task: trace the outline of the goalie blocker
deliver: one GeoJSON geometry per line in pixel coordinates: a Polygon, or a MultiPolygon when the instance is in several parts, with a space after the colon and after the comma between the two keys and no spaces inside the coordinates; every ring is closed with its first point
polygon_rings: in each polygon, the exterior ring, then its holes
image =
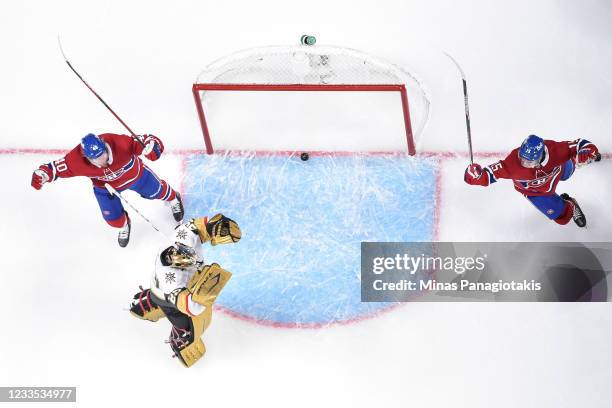
{"type": "Polygon", "coordinates": [[[173,326],[168,341],[175,355],[188,368],[204,355],[206,348],[200,337],[210,324],[212,317],[212,307],[219,294],[231,277],[231,273],[216,263],[204,265],[200,245],[209,242],[213,245],[239,242],[242,234],[237,223],[221,214],[217,214],[209,220],[205,217],[197,218],[180,225],[175,230],[175,243],[158,253],[151,289],[143,289],[134,296],[130,310],[134,316],[144,320],[157,321],[166,316],[173,326]]]}

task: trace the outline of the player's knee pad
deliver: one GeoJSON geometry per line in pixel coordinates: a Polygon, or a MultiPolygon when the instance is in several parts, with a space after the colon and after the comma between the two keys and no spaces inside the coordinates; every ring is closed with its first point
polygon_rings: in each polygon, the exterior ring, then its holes
{"type": "Polygon", "coordinates": [[[129,312],[136,317],[145,320],[153,321],[154,322],[165,316],[165,315],[161,308],[156,304],[152,298],[150,289],[142,289],[142,287],[140,292],[134,295],[129,312]]]}

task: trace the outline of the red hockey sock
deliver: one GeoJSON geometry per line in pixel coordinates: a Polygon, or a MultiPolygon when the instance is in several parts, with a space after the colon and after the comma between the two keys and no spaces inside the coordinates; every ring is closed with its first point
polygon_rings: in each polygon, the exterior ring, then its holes
{"type": "Polygon", "coordinates": [[[555,222],[561,225],[565,225],[566,224],[572,219],[574,208],[574,204],[570,201],[566,201],[565,203],[565,207],[564,211],[558,218],[554,219],[555,222]]]}
{"type": "Polygon", "coordinates": [[[157,198],[162,200],[165,201],[171,201],[175,199],[176,198],[176,194],[174,190],[172,188],[165,180],[161,180],[161,183],[162,187],[160,193],[157,198]]]}
{"type": "Polygon", "coordinates": [[[114,220],[107,220],[107,223],[113,227],[117,228],[121,228],[125,225],[127,221],[127,217],[126,213],[123,213],[120,217],[114,220]]]}

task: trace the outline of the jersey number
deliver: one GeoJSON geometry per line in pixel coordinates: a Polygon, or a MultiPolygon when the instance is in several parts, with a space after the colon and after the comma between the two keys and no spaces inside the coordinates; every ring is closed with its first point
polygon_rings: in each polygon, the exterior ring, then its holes
{"type": "Polygon", "coordinates": [[[57,170],[57,172],[62,172],[67,170],[68,168],[68,167],[65,162],[65,158],[62,158],[55,161],[54,160],[54,164],[57,170]]]}
{"type": "Polygon", "coordinates": [[[498,162],[491,165],[490,164],[490,169],[493,173],[494,172],[501,169],[502,167],[502,163],[500,162],[498,162]]]}

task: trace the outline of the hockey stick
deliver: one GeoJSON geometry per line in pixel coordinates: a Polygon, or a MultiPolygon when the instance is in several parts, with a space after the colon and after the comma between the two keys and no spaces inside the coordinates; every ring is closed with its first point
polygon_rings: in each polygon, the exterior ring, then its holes
{"type": "Polygon", "coordinates": [[[114,116],[130,133],[132,137],[138,141],[144,147],[145,145],[141,138],[132,131],[128,126],[113,110],[98,94],[83,78],[76,70],[69,61],[66,56],[63,50],[60,38],[58,34],[58,42],[60,50],[65,61],[68,66],[74,73],[83,83],[98,99],[114,116]]]}
{"type": "Polygon", "coordinates": [[[143,219],[154,229],[166,238],[172,240],[169,236],[156,227],[152,222],[139,211],[126,199],[115,189],[107,183],[105,183],[105,187],[110,194],[119,197],[122,202],[128,206],[134,211],[143,219]]]}
{"type": "Polygon", "coordinates": [[[470,121],[469,108],[467,88],[467,84],[466,77],[464,72],[456,60],[448,53],[444,52],[445,55],[450,58],[460,72],[462,79],[464,99],[465,113],[468,145],[470,157],[470,163],[473,164],[473,155],[471,135],[471,128],[470,121]]]}

